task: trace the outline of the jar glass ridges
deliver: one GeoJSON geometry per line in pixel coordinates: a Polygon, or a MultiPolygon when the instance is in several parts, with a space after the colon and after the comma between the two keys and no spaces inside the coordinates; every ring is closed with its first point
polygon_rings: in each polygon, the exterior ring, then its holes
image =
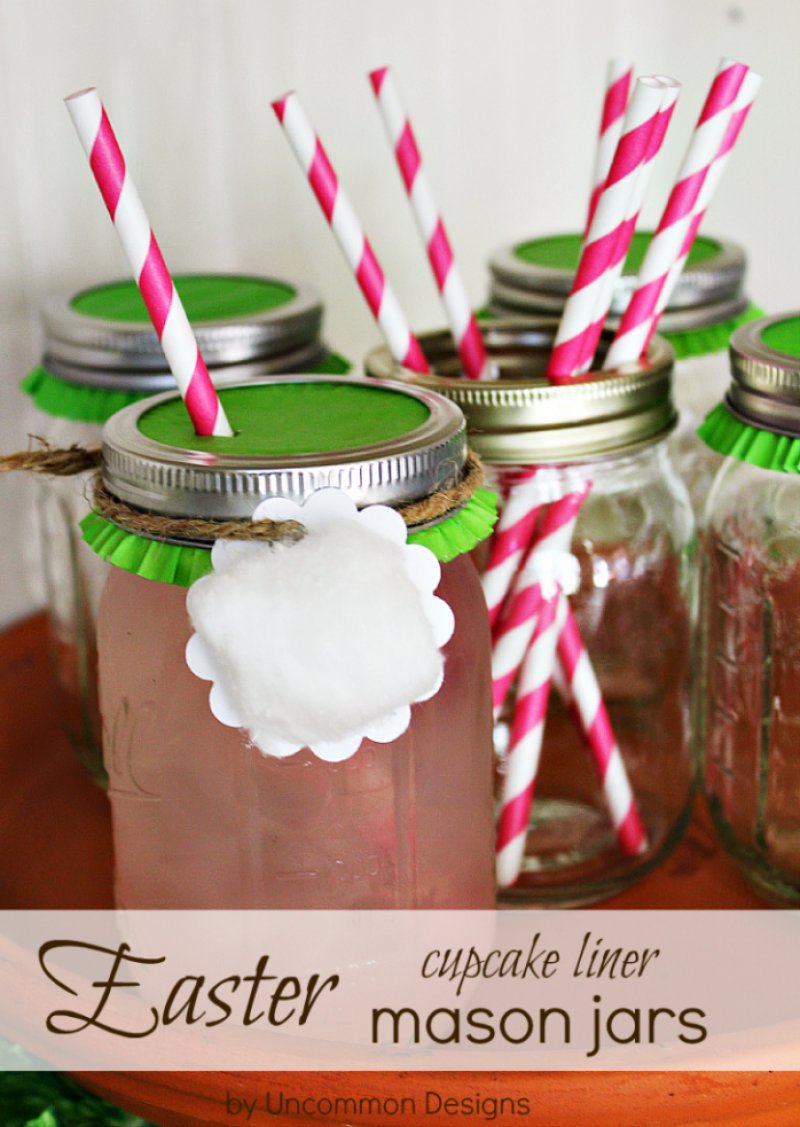
{"type": "MultiPolygon", "coordinates": [[[[533,470],[530,504],[549,505],[588,479],[593,484],[577,519],[571,546],[574,573],[571,605],[601,690],[648,840],[646,852],[634,859],[620,853],[597,770],[573,714],[572,700],[557,666],[550,694],[522,870],[517,883],[503,894],[512,901],[579,905],[614,893],[661,861],[678,838],[689,816],[693,781],[689,734],[689,683],[694,605],[695,545],[691,508],[684,488],[671,465],[666,440],[675,420],[669,393],[671,351],[656,337],[647,363],[624,375],[600,374],[565,387],[552,386],[542,375],[557,324],[540,320],[489,322],[482,327],[495,379],[477,383],[459,377],[458,362],[444,333],[420,339],[434,369],[433,376],[419,376],[396,369],[384,349],[370,354],[365,365],[374,376],[401,378],[451,395],[465,411],[472,445],[491,468],[502,496],[512,482],[533,470]]],[[[506,767],[508,724],[514,708],[513,694],[506,701],[495,730],[499,783],[506,767]]]]}
{"type": "MultiPolygon", "coordinates": [[[[102,423],[115,411],[146,396],[175,386],[136,285],[129,280],[95,286],[68,297],[54,298],[43,311],[45,341],[43,361],[21,384],[43,416],[36,431],[55,445],[97,445],[102,423]]],[[[53,655],[65,730],[79,758],[98,781],[104,782],[97,708],[95,625],[97,603],[107,567],[83,545],[76,523],[86,513],[91,474],[76,479],[37,478],[36,519],[49,614],[53,655]]],[[[346,371],[345,363],[327,354],[320,338],[322,305],[312,288],[278,279],[243,275],[191,275],[175,280],[215,381],[258,377],[277,371],[313,370],[314,364],[332,365],[331,371],[346,371]]]]}
{"type": "Polygon", "coordinates": [[[756,321],[735,333],[731,341],[732,381],[726,400],[708,419],[702,432],[718,455],[730,455],[719,472],[709,498],[703,550],[703,602],[702,681],[698,687],[699,745],[705,759],[705,783],[711,812],[725,846],[754,885],[775,903],[800,904],[800,761],[797,756],[800,719],[800,476],[800,316],[790,315],[756,321]]]}
{"type": "MultiPolygon", "coordinates": [[[[309,908],[490,907],[493,901],[489,644],[478,576],[468,553],[480,535],[464,538],[464,528],[482,520],[474,497],[463,529],[460,512],[412,535],[427,543],[448,544],[438,595],[449,603],[457,624],[445,651],[445,682],[435,697],[412,706],[410,727],[386,745],[365,739],[350,760],[328,763],[305,749],[282,760],[259,754],[241,730],[222,726],[209,711],[208,686],[190,671],[183,654],[190,631],[185,589],[178,585],[209,551],[200,545],[137,540],[132,564],[131,533],[95,526],[96,543],[115,565],[103,596],[99,626],[101,697],[115,839],[117,900],[126,907],[250,907],[309,908]],[[123,570],[131,566],[153,578],[123,570]]],[[[103,479],[113,495],[134,506],[146,494],[150,511],[183,517],[246,519],[261,500],[276,495],[300,502],[325,485],[343,489],[357,504],[401,504],[449,487],[461,476],[466,452],[463,419],[451,404],[430,393],[407,394],[361,381],[300,377],[222,391],[226,413],[239,434],[233,439],[196,439],[175,396],[121,412],[106,426],[103,479]]]]}
{"type": "MultiPolygon", "coordinates": [[[[702,234],[695,239],[687,261],[657,329],[670,341],[675,352],[673,394],[681,419],[669,441],[673,462],[686,483],[698,519],[721,459],[696,439],[696,428],[724,392],[727,381],[727,345],[731,332],[743,322],[761,315],[759,310],[750,305],[744,293],[746,262],[741,246],[702,234]]],[[[490,258],[489,308],[496,316],[560,314],[572,283],[581,241],[577,233],[529,239],[498,250],[490,258]]],[[[617,281],[608,322],[614,325],[628,302],[651,235],[642,231],[635,233],[622,277],[617,281]]]]}

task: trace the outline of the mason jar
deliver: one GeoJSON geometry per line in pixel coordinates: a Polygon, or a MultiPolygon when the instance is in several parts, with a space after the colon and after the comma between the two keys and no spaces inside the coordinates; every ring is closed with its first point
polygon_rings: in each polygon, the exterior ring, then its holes
{"type": "MultiPolygon", "coordinates": [[[[464,420],[455,405],[425,390],[376,385],[363,379],[299,376],[221,390],[222,403],[236,435],[231,438],[198,438],[177,395],[165,394],[117,412],[104,427],[102,480],[108,496],[127,507],[128,521],[92,513],[83,521],[85,539],[111,566],[98,621],[100,697],[113,826],[117,904],[129,908],[490,908],[494,903],[489,635],[478,576],[469,552],[492,530],[495,497],[484,489],[457,499],[443,516],[429,509],[463,479],[467,456],[464,420]],[[436,597],[449,606],[454,628],[445,646],[442,687],[411,704],[409,726],[393,738],[364,735],[353,755],[259,743],[260,736],[221,715],[207,683],[189,666],[188,642],[200,629],[186,607],[219,564],[211,539],[222,521],[246,521],[264,499],[310,505],[324,491],[341,490],[356,511],[372,505],[402,507],[415,551],[425,546],[426,574],[442,569],[436,597]],[[163,534],[151,526],[154,517],[172,518],[163,534]],[[131,514],[145,522],[146,531],[131,531],[131,514]],[[197,518],[213,524],[211,532],[197,529],[197,518]]],[[[311,574],[307,560],[296,565],[304,583],[265,580],[257,589],[278,599],[278,615],[245,616],[235,648],[254,632],[274,633],[288,687],[267,704],[267,722],[300,692],[316,695],[341,676],[345,656],[373,619],[380,623],[395,587],[395,572],[369,571],[350,552],[346,560],[322,553],[311,574]],[[310,610],[329,585],[346,600],[337,625],[310,610]]],[[[388,627],[362,660],[391,670],[391,684],[404,682],[413,670],[407,640],[388,627]]],[[[346,679],[341,691],[367,712],[378,693],[367,677],[346,679]]],[[[293,570],[297,547],[280,545],[283,560],[293,570]]],[[[243,680],[258,672],[260,661],[244,658],[243,680]]],[[[235,614],[224,609],[220,630],[234,630],[235,614]]],[[[240,682],[234,674],[224,693],[239,693],[240,682]]],[[[287,724],[306,723],[298,713],[287,724]]]]}
{"type": "Polygon", "coordinates": [[[587,903],[613,894],[660,863],[677,841],[690,815],[693,781],[689,725],[689,689],[695,565],[694,523],[686,490],[672,466],[667,439],[676,421],[670,394],[671,348],[654,336],[647,359],[624,374],[597,372],[567,385],[555,386],[543,377],[557,322],[541,319],[487,322],[482,329],[493,379],[465,380],[448,333],[441,332],[419,338],[434,374],[421,376],[398,368],[384,348],[368,355],[365,369],[375,377],[403,379],[405,386],[434,388],[460,405],[467,418],[471,445],[493,471],[501,497],[516,506],[514,530],[525,528],[525,538],[497,572],[504,584],[501,597],[485,572],[484,581],[494,624],[495,745],[498,798],[498,853],[504,846],[504,798],[518,727],[525,737],[526,712],[535,691],[526,684],[524,706],[520,706],[519,675],[508,685],[515,665],[506,666],[503,645],[527,624],[530,654],[535,614],[517,610],[534,591],[525,581],[536,561],[533,550],[545,537],[543,519],[570,496],[588,488],[571,535],[559,548],[554,542],[544,562],[567,595],[576,632],[561,628],[553,662],[539,759],[519,792],[530,809],[517,879],[500,894],[513,902],[561,906],[587,903]],[[626,831],[619,789],[607,773],[614,744],[612,773],[627,779],[631,817],[638,817],[644,835],[634,847],[622,837],[626,831]],[[591,704],[592,687],[580,683],[585,666],[592,668],[601,696],[591,704]],[[579,642],[585,652],[580,669],[571,667],[579,642]],[[612,739],[600,738],[599,726],[609,720],[612,739]],[[602,699],[605,721],[597,710],[602,699]]]}
{"type": "MultiPolygon", "coordinates": [[[[728,380],[727,346],[731,334],[738,326],[761,315],[761,311],[749,303],[744,291],[746,260],[743,249],[735,243],[698,234],[657,328],[674,349],[673,395],[679,414],[678,424],[669,440],[673,463],[688,487],[697,520],[701,518],[706,497],[721,459],[697,439],[696,429],[723,394],[728,380]]],[[[561,313],[572,284],[582,242],[578,233],[535,238],[500,249],[489,259],[490,276],[489,309],[495,316],[545,315],[561,313]]],[[[635,232],[623,272],[616,285],[607,322],[615,328],[630,299],[652,233],[635,232]]]]}
{"type": "MultiPolygon", "coordinates": [[[[44,353],[41,364],[28,374],[21,385],[41,414],[36,433],[57,446],[99,444],[101,426],[117,409],[175,385],[137,287],[131,280],[93,286],[71,296],[54,299],[43,309],[44,353]]],[[[37,478],[34,540],[38,541],[49,616],[51,646],[65,731],[75,752],[96,781],[104,783],[97,704],[95,627],[97,604],[107,568],[81,542],[77,523],[86,512],[90,473],[76,478],[37,478]]],[[[208,274],[177,277],[176,283],[214,381],[251,379],[274,372],[306,370],[339,373],[349,370],[346,361],[327,350],[320,338],[322,306],[317,294],[308,286],[268,277],[208,274]]]]}
{"type": "Polygon", "coordinates": [[[723,461],[708,500],[703,551],[703,597],[702,682],[698,685],[699,742],[705,765],[705,787],[712,816],[724,846],[754,887],[772,901],[792,907],[800,904],[800,765],[798,750],[800,735],[800,476],[800,313],[763,318],[738,329],[731,339],[731,383],[726,396],[701,429],[701,434],[723,461]]]}

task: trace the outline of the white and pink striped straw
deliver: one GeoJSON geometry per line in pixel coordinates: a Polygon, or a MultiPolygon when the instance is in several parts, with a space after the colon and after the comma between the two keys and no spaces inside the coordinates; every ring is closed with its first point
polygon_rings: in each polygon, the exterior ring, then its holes
{"type": "Polygon", "coordinates": [[[519,676],[496,844],[498,852],[498,878],[505,887],[516,881],[525,848],[525,832],[536,779],[551,682],[558,673],[559,693],[571,707],[588,745],[622,854],[636,856],[646,847],[646,837],[598,682],[567,599],[556,577],[563,568],[563,556],[568,553],[579,511],[592,486],[586,481],[546,508],[535,540],[496,619],[493,632],[492,692],[495,719],[499,715],[510,688],[519,676]],[[556,593],[565,606],[556,617],[552,602],[556,593]],[[549,596],[542,583],[551,587],[549,596]]]}
{"type": "Polygon", "coordinates": [[[749,69],[735,100],[729,124],[718,153],[706,175],[692,211],[691,219],[678,258],[671,268],[664,285],[658,297],[648,336],[643,348],[645,353],[653,335],[657,329],[660,318],[669,302],[680,275],[685,265],[696,235],[720,180],[730,154],[762,83],[762,77],[749,69]]]}
{"type": "Polygon", "coordinates": [[[86,154],[99,189],[123,246],[135,279],[194,427],[198,435],[229,436],[233,433],[211,380],[186,314],[147,218],[114,133],[96,90],[92,88],[73,93],[64,100],[86,154]]]}
{"type": "MultiPolygon", "coordinates": [[[[591,486],[586,480],[582,488],[551,504],[542,519],[539,536],[513,585],[512,595],[495,614],[493,662],[493,706],[497,716],[521,666],[496,841],[498,882],[505,888],[517,880],[523,856],[552,679],[558,653],[572,705],[590,749],[622,852],[629,856],[639,853],[647,841],[598,685],[567,600],[558,584],[546,595],[537,569],[537,551],[568,551],[578,512],[591,486]]],[[[590,363],[635,226],[652,163],[661,146],[680,88],[674,80],[655,77],[638,81],[604,187],[598,199],[571,296],[573,328],[580,327],[573,340],[569,335],[570,315],[566,309],[547,374],[552,379],[575,376],[590,363]],[[555,349],[567,339],[560,358],[555,349]]],[[[504,574],[500,566],[496,578],[498,590],[489,595],[497,603],[504,574]]],[[[515,523],[525,522],[523,505],[515,523]]],[[[514,542],[509,557],[518,551],[514,542]]]]}
{"type": "Polygon", "coordinates": [[[488,374],[487,357],[478,325],[467,296],[440,213],[435,203],[428,176],[423,165],[415,135],[401,99],[397,85],[389,67],[382,67],[371,72],[369,76],[396,160],[429,260],[458,350],[465,375],[471,379],[485,378],[488,374]]]}
{"type": "Polygon", "coordinates": [[[569,700],[589,746],[621,852],[627,856],[637,856],[646,849],[647,841],[644,829],[596,675],[584,644],[573,612],[566,597],[562,597],[566,605],[563,627],[558,636],[557,655],[569,687],[569,700]]]}
{"type": "Polygon", "coordinates": [[[625,60],[613,58],[608,63],[604,96],[587,218],[584,229],[584,235],[588,234],[602,189],[605,185],[622,128],[628,101],[633,74],[632,64],[625,60]]]}
{"type": "Polygon", "coordinates": [[[589,232],[583,245],[571,291],[564,308],[546,373],[555,382],[570,380],[589,367],[596,343],[596,324],[605,318],[611,297],[606,275],[627,253],[635,225],[635,218],[629,214],[642,165],[649,159],[651,134],[658,126],[665,95],[663,80],[655,76],[638,78],[625,116],[625,120],[606,183],[601,193],[589,232]]]}
{"type": "Polygon", "coordinates": [[[322,145],[305,112],[296,93],[291,92],[271,104],[329,224],[396,361],[415,372],[428,372],[429,368],[421,348],[382,270],[322,145]]]}
{"type": "Polygon", "coordinates": [[[546,719],[551,677],[555,661],[557,641],[563,628],[568,605],[556,583],[551,591],[544,595],[535,630],[522,665],[503,781],[503,787],[495,841],[497,882],[501,888],[509,887],[518,879],[525,850],[529,817],[537,775],[546,719]]]}
{"type": "Polygon", "coordinates": [[[654,327],[659,299],[666,285],[670,272],[681,255],[698,197],[706,177],[723,144],[734,110],[734,104],[747,72],[747,66],[724,58],[719,66],[704,103],[674,185],[657,228],[650,242],[641,267],[634,292],[623,316],[606,360],[606,365],[612,368],[637,360],[645,349],[654,327]]]}
{"type": "Polygon", "coordinates": [[[495,622],[493,635],[492,674],[492,691],[494,714],[498,716],[521,667],[535,631],[544,600],[542,589],[543,576],[559,568],[570,551],[574,528],[581,507],[591,487],[591,483],[585,482],[559,500],[549,504],[543,514],[537,538],[516,578],[510,595],[495,622]]]}
{"type": "Polygon", "coordinates": [[[494,626],[533,538],[541,506],[531,491],[536,473],[535,467],[521,480],[515,481],[509,490],[490,541],[489,556],[482,580],[483,590],[489,616],[490,626],[494,626]]]}
{"type": "Polygon", "coordinates": [[[627,208],[624,225],[620,229],[620,235],[604,277],[604,287],[598,298],[597,315],[585,338],[586,355],[582,366],[585,370],[592,366],[592,360],[601,336],[604,323],[612,302],[616,285],[622,273],[652,172],[655,160],[661,149],[682,85],[671,78],[658,76],[663,89],[663,100],[648,142],[647,150],[636,177],[633,192],[627,208]]]}
{"type": "Polygon", "coordinates": [[[548,594],[540,590],[539,608],[533,633],[522,663],[504,773],[501,805],[496,833],[496,867],[499,886],[508,887],[517,880],[524,855],[528,826],[544,733],[553,674],[557,670],[564,680],[562,693],[573,712],[587,743],[620,850],[626,856],[637,856],[647,848],[647,838],[597,679],[566,595],[557,584],[548,594]]]}

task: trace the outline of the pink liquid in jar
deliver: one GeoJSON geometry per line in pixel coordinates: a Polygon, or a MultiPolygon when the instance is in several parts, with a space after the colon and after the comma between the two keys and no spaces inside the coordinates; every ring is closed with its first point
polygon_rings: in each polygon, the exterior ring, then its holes
{"type": "Polygon", "coordinates": [[[453,609],[457,627],[445,650],[445,680],[431,700],[412,706],[411,726],[389,745],[364,741],[354,756],[341,764],[321,761],[305,750],[283,760],[267,757],[249,743],[243,731],[225,727],[214,718],[208,704],[209,684],[191,674],[183,653],[191,631],[182,587],[147,580],[113,567],[101,604],[98,628],[104,751],[113,816],[117,903],[128,909],[274,908],[278,909],[429,908],[489,909],[494,906],[490,681],[488,628],[478,576],[468,555],[443,564],[439,594],[453,609]]]}

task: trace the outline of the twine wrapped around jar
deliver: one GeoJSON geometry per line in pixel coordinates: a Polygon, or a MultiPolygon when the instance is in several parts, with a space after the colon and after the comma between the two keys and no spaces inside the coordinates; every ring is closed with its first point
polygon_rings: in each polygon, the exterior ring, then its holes
{"type": "MultiPolygon", "coordinates": [[[[219,539],[260,541],[299,540],[304,534],[303,526],[295,521],[210,520],[172,517],[143,512],[114,497],[105,487],[99,472],[94,479],[92,507],[100,516],[128,532],[162,540],[208,541],[219,539]]],[[[0,457],[0,473],[20,471],[61,476],[75,475],[100,466],[102,458],[100,446],[84,447],[74,444],[66,448],[54,447],[45,440],[32,435],[40,445],[38,449],[18,452],[0,457]]],[[[475,454],[468,450],[462,479],[451,487],[438,490],[420,500],[395,506],[409,528],[444,519],[461,509],[484,483],[484,468],[475,454]]]]}

